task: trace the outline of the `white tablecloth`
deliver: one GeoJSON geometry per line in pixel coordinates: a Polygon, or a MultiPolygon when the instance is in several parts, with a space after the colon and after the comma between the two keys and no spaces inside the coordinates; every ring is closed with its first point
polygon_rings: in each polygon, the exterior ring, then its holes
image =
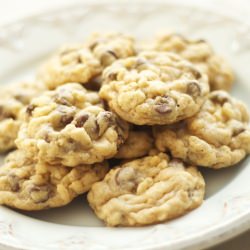
{"type": "MultiPolygon", "coordinates": [[[[0,25],[16,20],[25,16],[34,14],[34,13],[46,11],[48,9],[60,7],[67,5],[71,5],[74,3],[78,3],[82,1],[76,0],[0,0],[0,25]]],[[[203,7],[212,8],[225,13],[228,13],[237,17],[250,24],[250,4],[249,0],[202,0],[186,0],[185,3],[200,5],[203,7]]],[[[238,237],[213,248],[210,250],[246,250],[250,249],[250,231],[238,236],[238,237]]]]}

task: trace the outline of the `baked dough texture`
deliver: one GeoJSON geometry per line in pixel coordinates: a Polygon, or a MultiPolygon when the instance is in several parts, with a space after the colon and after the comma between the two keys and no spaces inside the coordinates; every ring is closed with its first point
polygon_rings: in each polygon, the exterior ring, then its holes
{"type": "Polygon", "coordinates": [[[88,191],[92,185],[94,183],[100,180],[104,177],[108,170],[107,162],[99,163],[92,165],[80,165],[74,168],[70,168],[60,165],[52,166],[48,164],[39,162],[35,159],[27,158],[23,151],[17,150],[10,154],[6,159],[4,164],[0,169],[0,203],[5,205],[24,210],[40,210],[63,206],[69,203],[77,196],[88,191]]]}
{"type": "Polygon", "coordinates": [[[185,161],[193,164],[217,169],[234,165],[243,159],[246,155],[250,153],[250,131],[248,126],[249,116],[245,105],[240,101],[232,97],[226,91],[215,91],[210,93],[207,100],[202,107],[199,113],[183,122],[178,123],[170,126],[154,127],[154,134],[156,141],[156,147],[161,151],[169,151],[175,157],[183,159],[185,161]]]}
{"type": "Polygon", "coordinates": [[[96,92],[87,91],[79,84],[67,84],[57,88],[56,90],[46,92],[37,98],[33,99],[27,110],[28,121],[22,125],[16,143],[19,148],[25,150],[27,154],[31,156],[36,155],[40,160],[53,165],[58,164],[62,164],[66,166],[74,167],[80,164],[92,164],[113,157],[117,152],[120,145],[124,142],[128,135],[128,124],[117,117],[114,113],[104,110],[102,103],[96,92]]]}
{"type": "Polygon", "coordinates": [[[202,176],[195,166],[185,166],[182,161],[176,159],[172,159],[165,154],[161,153],[154,156],[150,156],[128,162],[111,170],[105,177],[103,181],[95,183],[88,194],[88,201],[98,217],[104,221],[109,226],[139,226],[162,222],[180,216],[193,209],[199,206],[203,202],[205,184],[202,176]]]}
{"type": "Polygon", "coordinates": [[[22,109],[28,105],[32,98],[38,95],[44,91],[44,88],[41,83],[37,82],[18,82],[5,86],[5,85],[0,88],[0,153],[3,153],[15,148],[15,140],[22,122],[22,109]]]}
{"type": "Polygon", "coordinates": [[[209,90],[207,79],[206,75],[200,73],[192,64],[175,54],[164,52],[147,51],[142,53],[137,56],[119,60],[115,62],[103,72],[103,77],[104,83],[100,91],[100,96],[106,101],[112,110],[125,120],[138,125],[157,125],[170,124],[191,116],[198,112],[209,90]]]}
{"type": "Polygon", "coordinates": [[[228,91],[231,89],[234,79],[234,74],[232,68],[226,60],[222,57],[216,54],[210,44],[208,44],[205,40],[201,39],[189,39],[179,34],[173,33],[163,33],[158,36],[152,44],[150,44],[149,48],[159,51],[174,52],[193,63],[203,72],[207,74],[209,78],[209,82],[211,90],[224,90],[228,91]]]}

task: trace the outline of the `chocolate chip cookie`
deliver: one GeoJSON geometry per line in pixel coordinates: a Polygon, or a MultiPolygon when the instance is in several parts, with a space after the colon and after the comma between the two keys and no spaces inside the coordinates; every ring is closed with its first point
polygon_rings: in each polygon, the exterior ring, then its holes
{"type": "Polygon", "coordinates": [[[84,44],[78,44],[74,45],[73,44],[69,45],[66,45],[61,48],[42,66],[38,73],[38,79],[44,82],[49,89],[54,89],[61,85],[72,82],[72,83],[77,82],[82,84],[86,84],[93,78],[98,75],[102,72],[102,68],[99,61],[92,53],[84,44]]]}
{"type": "Polygon", "coordinates": [[[70,168],[60,165],[56,165],[52,166],[46,163],[41,163],[34,159],[27,158],[23,151],[18,150],[10,154],[5,163],[0,169],[0,203],[5,205],[24,210],[40,210],[63,206],[69,203],[78,195],[88,191],[92,185],[94,183],[102,179],[108,171],[108,166],[106,162],[94,164],[95,165],[80,165],[74,168],[70,168]]]}
{"type": "Polygon", "coordinates": [[[87,43],[87,46],[98,60],[103,67],[107,67],[115,61],[119,59],[128,57],[133,56],[136,54],[135,47],[135,43],[134,39],[130,36],[120,33],[93,33],[87,40],[86,45],[87,43]]]}
{"type": "Polygon", "coordinates": [[[197,40],[193,39],[188,39],[183,36],[179,34],[171,33],[166,33],[158,36],[155,42],[154,42],[148,47],[155,50],[160,51],[174,52],[178,54],[184,58],[195,64],[201,71],[207,74],[209,78],[209,82],[211,90],[230,90],[233,83],[234,77],[233,71],[231,67],[225,59],[215,53],[211,46],[204,40],[201,39],[197,40]]]}
{"type": "Polygon", "coordinates": [[[115,62],[103,72],[103,76],[104,84],[100,91],[100,96],[107,101],[110,108],[125,120],[138,125],[170,124],[191,116],[198,112],[204,101],[204,97],[208,94],[209,88],[206,75],[202,74],[194,65],[175,54],[164,52],[147,51],[142,53],[137,56],[119,60],[115,62]]]}
{"type": "Polygon", "coordinates": [[[32,100],[31,104],[27,107],[28,122],[23,124],[20,130],[16,143],[19,148],[25,150],[28,154],[37,155],[40,160],[52,164],[61,164],[72,167],[82,164],[92,164],[96,162],[101,162],[105,159],[113,157],[117,152],[119,146],[124,142],[128,135],[128,125],[113,113],[104,109],[97,93],[85,90],[80,84],[67,84],[57,88],[56,90],[46,92],[42,95],[32,100]]]}
{"type": "Polygon", "coordinates": [[[34,82],[22,82],[13,84],[1,87],[0,92],[1,92],[0,96],[0,152],[5,152],[16,147],[14,142],[17,136],[17,134],[21,124],[21,113],[22,109],[28,105],[31,99],[41,93],[44,89],[42,84],[34,82]]]}
{"type": "Polygon", "coordinates": [[[104,221],[109,226],[139,226],[162,222],[180,216],[202,204],[204,196],[205,183],[202,176],[195,166],[185,166],[181,160],[171,159],[165,154],[161,153],[157,155],[146,157],[128,162],[111,170],[105,177],[103,181],[95,183],[88,194],[88,201],[98,217],[104,221]]]}
{"type": "Polygon", "coordinates": [[[154,132],[157,148],[162,151],[170,151],[173,156],[196,165],[213,168],[219,168],[231,166],[242,160],[246,155],[250,153],[250,130],[248,126],[249,116],[245,105],[240,101],[232,97],[226,91],[214,91],[209,94],[208,99],[204,104],[198,114],[182,122],[170,126],[154,127],[154,132]]]}

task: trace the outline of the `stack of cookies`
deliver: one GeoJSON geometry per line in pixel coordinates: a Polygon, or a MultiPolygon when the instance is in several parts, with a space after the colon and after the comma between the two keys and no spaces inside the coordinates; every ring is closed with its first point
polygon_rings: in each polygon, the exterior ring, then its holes
{"type": "Polygon", "coordinates": [[[67,205],[78,195],[88,192],[88,201],[98,217],[109,226],[138,226],[163,222],[182,215],[202,204],[205,192],[205,182],[197,167],[218,169],[235,165],[250,153],[250,130],[248,126],[249,115],[246,106],[228,93],[234,80],[232,69],[225,60],[216,54],[208,43],[203,40],[190,40],[178,34],[166,33],[150,41],[136,42],[134,38],[119,33],[93,34],[82,43],[64,46],[58,51],[40,68],[36,78],[33,82],[24,82],[1,88],[0,113],[0,152],[5,153],[11,151],[6,157],[3,165],[0,169],[0,204],[24,210],[40,210],[67,205]]]}

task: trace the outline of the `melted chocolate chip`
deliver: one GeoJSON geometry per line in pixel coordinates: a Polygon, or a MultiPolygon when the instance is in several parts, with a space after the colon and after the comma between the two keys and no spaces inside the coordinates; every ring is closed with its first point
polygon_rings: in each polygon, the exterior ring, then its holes
{"type": "Polygon", "coordinates": [[[12,191],[15,192],[19,191],[20,188],[19,181],[20,180],[19,177],[12,173],[11,172],[8,176],[9,183],[12,191]]]}
{"type": "Polygon", "coordinates": [[[244,127],[236,127],[238,128],[234,128],[233,131],[233,136],[237,136],[246,130],[244,127]]]}
{"type": "Polygon", "coordinates": [[[26,113],[30,116],[31,116],[33,111],[34,111],[35,107],[35,105],[31,104],[29,104],[26,109],[26,113]]]}
{"type": "Polygon", "coordinates": [[[98,41],[97,41],[93,42],[93,43],[89,45],[89,49],[91,50],[94,50],[97,45],[98,45],[98,41]]]}
{"type": "Polygon", "coordinates": [[[117,78],[118,73],[112,72],[109,74],[108,74],[107,78],[112,81],[116,80],[117,78]]]}
{"type": "Polygon", "coordinates": [[[230,102],[230,98],[229,97],[226,93],[220,91],[216,92],[218,91],[215,91],[211,93],[209,98],[213,101],[220,104],[220,105],[224,105],[224,103],[229,102],[230,102]]]}
{"type": "Polygon", "coordinates": [[[201,92],[200,86],[199,86],[197,82],[190,82],[189,84],[188,82],[187,89],[187,94],[191,95],[192,97],[196,97],[200,96],[201,92]]]}
{"type": "Polygon", "coordinates": [[[60,123],[65,126],[66,125],[70,123],[71,123],[74,118],[72,114],[64,114],[61,116],[60,123]]]}
{"type": "Polygon", "coordinates": [[[99,113],[97,117],[96,123],[97,133],[99,137],[103,135],[104,133],[108,128],[109,127],[115,123],[114,118],[112,113],[108,111],[104,111],[104,112],[99,113]]]}
{"type": "Polygon", "coordinates": [[[40,203],[45,202],[49,199],[50,195],[50,190],[49,186],[37,186],[33,185],[30,189],[29,192],[30,190],[31,199],[36,203],[40,203]]]}
{"type": "Polygon", "coordinates": [[[155,109],[158,113],[163,114],[170,113],[172,112],[172,108],[168,106],[170,105],[167,104],[159,104],[155,106],[155,109]]]}
{"type": "Polygon", "coordinates": [[[164,97],[158,97],[160,98],[156,99],[155,110],[156,111],[161,114],[167,114],[172,112],[174,107],[176,106],[176,104],[175,100],[171,97],[167,96],[162,96],[164,97]]]}
{"type": "Polygon", "coordinates": [[[77,63],[80,64],[82,63],[82,60],[80,54],[77,58],[77,63]]]}
{"type": "Polygon", "coordinates": [[[78,128],[83,127],[86,121],[88,120],[89,116],[88,114],[82,114],[82,115],[76,118],[76,121],[75,126],[78,128]]]}
{"type": "Polygon", "coordinates": [[[116,184],[122,189],[125,191],[134,192],[132,193],[136,192],[139,181],[140,183],[137,172],[134,168],[130,167],[126,167],[118,170],[115,177],[116,184]]]}

